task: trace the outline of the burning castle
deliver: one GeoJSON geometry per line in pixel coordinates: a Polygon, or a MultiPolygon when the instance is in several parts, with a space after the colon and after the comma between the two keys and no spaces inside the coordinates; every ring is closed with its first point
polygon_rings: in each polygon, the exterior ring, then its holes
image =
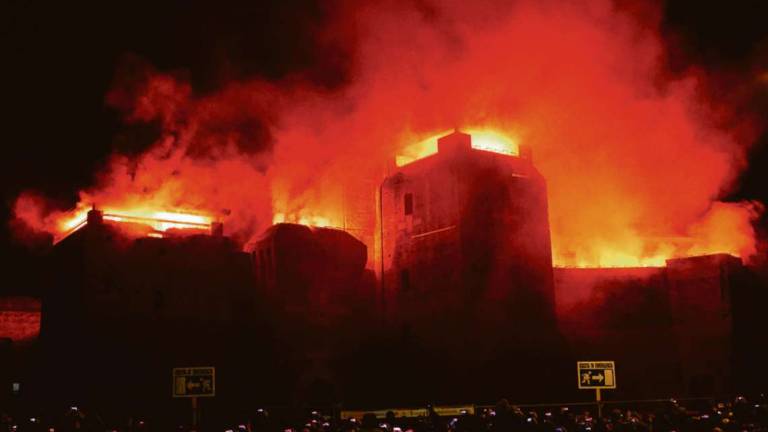
{"type": "MultiPolygon", "coordinates": [[[[49,259],[48,289],[43,304],[41,338],[46,356],[67,359],[49,364],[41,387],[54,380],[60,389],[80,388],[83,396],[102,394],[114,369],[122,370],[121,383],[133,393],[164,394],[164,373],[181,363],[217,365],[221,400],[237,403],[310,400],[326,404],[343,397],[355,401],[488,400],[505,395],[542,400],[569,396],[571,367],[575,356],[599,355],[621,359],[618,367],[635,377],[643,377],[642,364],[651,362],[674,383],[668,391],[706,393],[731,391],[734,381],[728,371],[743,366],[744,352],[756,345],[747,328],[762,323],[750,304],[765,304],[739,259],[728,256],[674,260],[666,267],[642,269],[553,269],[546,185],[526,149],[511,155],[473,147],[471,135],[455,132],[438,139],[438,153],[403,165],[384,179],[378,192],[378,230],[374,253],[378,284],[367,262],[368,246],[343,230],[279,223],[268,229],[243,251],[224,235],[224,226],[204,216],[152,212],[139,214],[94,209],[65,237],[58,240],[49,259]],[[616,304],[598,301],[567,308],[562,305],[577,290],[612,298],[616,304]],[[633,325],[626,324],[633,308],[652,297],[650,314],[633,325]],[[643,340],[654,337],[658,350],[633,351],[636,345],[625,345],[627,335],[643,340]],[[700,325],[693,312],[719,317],[706,326],[700,325]],[[509,374],[510,368],[547,373],[509,374]],[[591,320],[605,322],[605,326],[584,325],[591,320]],[[722,351],[703,349],[714,342],[722,351]],[[635,302],[638,290],[649,295],[635,302]]],[[[640,380],[624,375],[621,391],[630,397],[644,391],[640,380]]]]}

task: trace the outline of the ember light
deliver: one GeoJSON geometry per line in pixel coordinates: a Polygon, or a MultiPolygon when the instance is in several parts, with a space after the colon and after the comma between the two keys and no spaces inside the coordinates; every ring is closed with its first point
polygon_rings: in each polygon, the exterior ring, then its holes
{"type": "MultiPolygon", "coordinates": [[[[473,149],[515,156],[519,155],[519,150],[517,142],[511,137],[506,134],[493,129],[472,128],[474,129],[460,130],[472,136],[472,140],[471,145],[473,149]]],[[[396,156],[396,166],[403,166],[414,161],[431,155],[437,153],[437,139],[450,134],[454,130],[447,130],[433,135],[428,138],[418,142],[405,148],[402,153],[396,156]]]]}
{"type": "Polygon", "coordinates": [[[298,215],[287,215],[284,213],[276,213],[273,218],[273,224],[282,223],[296,223],[302,225],[320,227],[330,227],[334,225],[329,218],[315,215],[306,215],[302,214],[298,215]]]}
{"type": "Polygon", "coordinates": [[[491,130],[470,130],[466,132],[472,136],[472,147],[479,150],[483,150],[498,153],[510,155],[519,155],[518,147],[512,138],[501,133],[491,130]]]}
{"type": "MultiPolygon", "coordinates": [[[[212,226],[212,219],[207,216],[197,214],[176,212],[146,210],[142,209],[120,210],[109,209],[102,212],[102,220],[111,222],[141,224],[150,227],[155,231],[148,233],[150,237],[162,238],[164,232],[170,229],[177,229],[210,231],[212,226]]],[[[62,235],[55,239],[55,244],[89,223],[88,210],[77,212],[74,216],[63,223],[62,235]]]]}

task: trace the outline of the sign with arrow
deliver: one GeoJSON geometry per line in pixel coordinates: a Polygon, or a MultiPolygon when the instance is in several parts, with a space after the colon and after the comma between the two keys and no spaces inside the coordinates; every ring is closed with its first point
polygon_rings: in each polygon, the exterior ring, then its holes
{"type": "Polygon", "coordinates": [[[210,397],[215,396],[215,367],[190,367],[188,368],[173,368],[173,397],[210,397]]]}
{"type": "Polygon", "coordinates": [[[613,361],[577,361],[578,381],[578,389],[598,389],[602,388],[609,389],[615,389],[616,385],[615,366],[613,361]]]}

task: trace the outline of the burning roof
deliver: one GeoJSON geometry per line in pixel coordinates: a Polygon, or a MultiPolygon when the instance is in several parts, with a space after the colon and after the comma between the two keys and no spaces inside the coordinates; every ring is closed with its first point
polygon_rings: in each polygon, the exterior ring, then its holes
{"type": "Polygon", "coordinates": [[[161,211],[129,210],[98,210],[93,208],[84,215],[77,215],[63,224],[70,229],[63,232],[53,239],[57,243],[90,223],[109,223],[123,228],[128,231],[151,237],[161,238],[170,235],[176,235],[180,233],[210,233],[215,229],[220,229],[220,224],[214,223],[210,217],[196,214],[161,211]]]}
{"type": "MultiPolygon", "coordinates": [[[[501,132],[491,129],[484,129],[468,128],[461,131],[471,136],[471,148],[508,155],[520,156],[520,149],[516,140],[509,136],[501,132]]],[[[451,131],[444,131],[414,144],[408,146],[403,149],[401,153],[396,156],[396,165],[401,166],[436,153],[438,150],[438,140],[442,137],[447,136],[453,132],[458,132],[458,129],[451,131]]]]}

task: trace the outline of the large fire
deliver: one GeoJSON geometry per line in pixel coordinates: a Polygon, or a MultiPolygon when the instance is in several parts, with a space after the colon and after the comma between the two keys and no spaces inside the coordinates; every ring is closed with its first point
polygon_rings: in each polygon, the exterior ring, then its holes
{"type": "MultiPolygon", "coordinates": [[[[223,221],[229,234],[243,244],[274,222],[292,222],[345,228],[374,248],[377,187],[393,168],[390,161],[398,154],[398,165],[435,152],[435,136],[455,126],[471,134],[477,148],[516,155],[520,144],[532,148],[535,164],[547,181],[554,260],[558,266],[661,266],[667,258],[695,254],[725,252],[747,258],[757,250],[751,222],[763,209],[759,202],[721,202],[745,163],[745,153],[762,127],[735,107],[710,98],[708,75],[699,69],[672,76],[667,70],[658,12],[626,8],[625,2],[605,0],[482,2],[428,0],[424,2],[336,3],[316,38],[348,56],[345,85],[331,91],[297,75],[271,82],[258,78],[225,83],[220,89],[199,95],[188,81],[145,65],[118,76],[106,102],[123,113],[127,131],[135,124],[158,124],[161,132],[152,146],[137,156],[115,155],[91,187],[80,193],[79,212],[96,202],[120,215],[155,218],[139,209],[179,209],[223,221]]],[[[84,214],[60,211],[32,193],[21,194],[14,212],[29,228],[58,236],[78,226],[84,214]]],[[[157,217],[176,224],[175,218],[157,217]]]]}
{"type": "MultiPolygon", "coordinates": [[[[462,128],[461,131],[472,135],[472,147],[476,149],[494,152],[509,155],[519,155],[518,143],[507,134],[502,133],[493,129],[485,128],[462,128]]],[[[401,166],[405,165],[415,160],[423,158],[437,152],[437,139],[452,132],[452,130],[447,130],[435,134],[414,144],[408,145],[396,157],[396,165],[401,166]]]]}
{"type": "Polygon", "coordinates": [[[341,224],[332,222],[328,217],[310,214],[286,215],[282,213],[276,213],[273,218],[273,224],[284,223],[292,223],[310,226],[323,227],[329,227],[342,228],[341,224]]]}
{"type": "MultiPolygon", "coordinates": [[[[112,222],[138,224],[149,227],[154,231],[148,234],[154,237],[162,236],[162,233],[175,229],[180,230],[200,230],[211,231],[212,218],[203,215],[173,211],[160,211],[142,208],[133,208],[117,210],[110,208],[102,210],[103,220],[112,222]]],[[[87,224],[87,215],[89,210],[80,210],[68,215],[63,215],[59,223],[60,229],[54,237],[54,243],[59,241],[83,227],[87,224]]]]}
{"type": "MultiPolygon", "coordinates": [[[[597,245],[595,253],[588,256],[569,255],[561,249],[558,238],[553,239],[553,253],[554,265],[562,267],[645,267],[664,266],[668,259],[684,256],[723,253],[746,258],[754,251],[750,248],[753,242],[749,221],[762,209],[759,205],[751,203],[737,204],[715,203],[702,219],[691,225],[685,235],[678,236],[641,238],[630,233],[624,235],[625,242],[618,248],[610,240],[601,245],[598,239],[589,239],[597,245]]],[[[470,128],[465,131],[472,136],[472,147],[476,149],[510,155],[519,155],[519,144],[506,133],[491,129],[470,128]]],[[[404,148],[403,154],[397,156],[396,161],[397,166],[402,166],[437,152],[437,139],[452,132],[448,129],[404,148]]]]}

